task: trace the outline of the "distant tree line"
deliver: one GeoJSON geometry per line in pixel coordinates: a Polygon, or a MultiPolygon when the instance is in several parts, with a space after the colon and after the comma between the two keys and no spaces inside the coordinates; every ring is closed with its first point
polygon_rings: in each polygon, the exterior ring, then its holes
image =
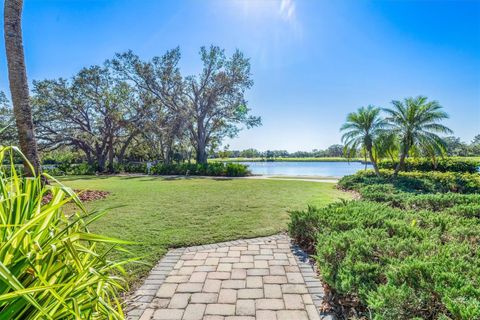
{"type": "MultiPolygon", "coordinates": [[[[340,144],[334,144],[323,150],[321,149],[314,149],[311,151],[301,151],[289,152],[286,150],[270,150],[262,151],[252,148],[241,150],[229,150],[228,147],[221,150],[214,151],[209,155],[213,158],[311,158],[334,157],[345,157],[344,145],[340,144]]],[[[460,138],[452,136],[443,137],[444,147],[442,156],[460,156],[467,157],[480,156],[480,135],[478,133],[470,143],[463,142],[460,138]]],[[[398,145],[396,139],[391,135],[384,134],[378,137],[377,146],[378,151],[383,154],[382,158],[386,158],[395,160],[398,145]]],[[[366,155],[364,150],[360,148],[355,155],[362,158],[366,155]]],[[[422,153],[417,152],[416,156],[422,156],[422,153]]]]}
{"type": "MultiPolygon", "coordinates": [[[[251,115],[244,94],[253,84],[249,60],[238,49],[229,58],[220,47],[200,48],[200,58],[203,66],[200,74],[183,76],[179,67],[181,56],[179,47],[169,51],[162,56],[145,61],[131,51],[115,55],[103,64],[84,68],[68,80],[63,78],[34,81],[31,100],[33,117],[39,148],[43,153],[53,151],[74,152],[100,171],[113,172],[114,164],[126,161],[157,160],[167,163],[193,157],[200,163],[206,163],[208,154],[219,146],[225,137],[234,137],[241,129],[261,125],[261,118],[251,115]]],[[[0,93],[0,126],[5,127],[13,121],[12,109],[4,94],[0,93]]],[[[17,143],[16,131],[11,125],[1,133],[2,144],[17,143]]]]}
{"type": "Polygon", "coordinates": [[[303,151],[289,152],[286,150],[271,150],[261,151],[252,148],[243,150],[229,150],[226,148],[220,151],[216,151],[211,154],[211,158],[296,158],[319,157],[343,157],[343,145],[338,144],[334,144],[324,150],[316,149],[311,150],[313,151],[303,151]]]}
{"type": "Polygon", "coordinates": [[[452,136],[446,137],[443,139],[445,143],[446,149],[445,151],[447,155],[452,156],[480,156],[480,133],[474,137],[470,143],[463,142],[460,138],[452,136]]]}

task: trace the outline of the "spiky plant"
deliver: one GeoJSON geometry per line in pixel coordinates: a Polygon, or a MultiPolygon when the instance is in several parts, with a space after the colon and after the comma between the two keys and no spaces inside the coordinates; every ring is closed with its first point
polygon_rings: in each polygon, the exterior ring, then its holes
{"type": "Polygon", "coordinates": [[[0,320],[15,319],[124,319],[119,294],[125,285],[122,266],[125,262],[112,262],[105,257],[109,250],[97,251],[97,244],[101,242],[116,245],[123,242],[91,233],[87,229],[88,224],[100,217],[102,213],[88,213],[72,190],[60,184],[46,174],[52,185],[46,185],[39,176],[27,178],[18,173],[13,164],[13,153],[20,152],[16,147],[0,147],[0,163],[10,162],[0,168],[0,320]],[[63,209],[68,202],[73,202],[77,210],[75,214],[67,216],[63,209]]]}

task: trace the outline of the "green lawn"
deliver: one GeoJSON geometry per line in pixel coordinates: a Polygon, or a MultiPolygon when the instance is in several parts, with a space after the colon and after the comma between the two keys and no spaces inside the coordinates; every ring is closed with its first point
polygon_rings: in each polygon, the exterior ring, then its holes
{"type": "MultiPolygon", "coordinates": [[[[87,203],[89,209],[98,209],[112,207],[107,215],[96,221],[91,230],[98,233],[140,243],[129,248],[136,256],[144,256],[143,260],[151,266],[141,265],[128,266],[130,281],[134,281],[146,273],[155,262],[171,247],[186,246],[224,241],[234,239],[270,235],[286,230],[289,210],[304,208],[308,205],[321,206],[336,199],[350,196],[337,190],[333,183],[318,183],[298,181],[192,178],[166,179],[158,177],[132,177],[110,176],[108,177],[72,177],[62,178],[63,183],[75,189],[91,189],[111,191],[110,195],[105,199],[87,203]]],[[[121,258],[127,255],[118,253],[121,258]]]]}

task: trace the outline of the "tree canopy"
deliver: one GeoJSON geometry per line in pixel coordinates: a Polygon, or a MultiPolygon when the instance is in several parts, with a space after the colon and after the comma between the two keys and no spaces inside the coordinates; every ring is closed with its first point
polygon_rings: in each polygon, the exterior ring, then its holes
{"type": "MultiPolygon", "coordinates": [[[[179,47],[168,51],[164,55],[147,60],[143,60],[131,51],[117,54],[103,64],[84,68],[70,78],[47,79],[33,82],[33,116],[41,150],[47,151],[68,149],[74,151],[80,151],[88,163],[101,171],[107,170],[113,172],[115,163],[121,163],[127,156],[141,160],[156,160],[169,163],[174,159],[190,158],[194,152],[198,162],[205,163],[209,152],[219,146],[225,137],[234,137],[243,128],[250,128],[261,124],[261,118],[251,115],[245,95],[253,84],[249,60],[238,49],[229,57],[218,47],[200,48],[200,58],[203,66],[198,75],[182,75],[179,66],[181,55],[179,47]]],[[[10,120],[11,108],[6,98],[0,95],[0,122],[6,126],[10,120]]],[[[6,130],[2,134],[4,139],[17,139],[6,130]]]]}

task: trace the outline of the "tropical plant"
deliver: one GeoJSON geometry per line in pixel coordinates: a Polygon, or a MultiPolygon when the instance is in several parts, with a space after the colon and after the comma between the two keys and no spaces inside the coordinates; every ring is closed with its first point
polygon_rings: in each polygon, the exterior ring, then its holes
{"type": "Polygon", "coordinates": [[[33,166],[26,165],[27,170],[27,174],[32,175],[40,173],[40,161],[37,148],[31,110],[27,77],[26,72],[22,35],[21,20],[23,5],[23,0],[5,0],[4,5],[4,26],[5,44],[8,68],[9,81],[15,119],[18,132],[18,136],[21,149],[33,166]],[[33,171],[28,171],[31,167],[33,171]]]}
{"type": "Polygon", "coordinates": [[[121,241],[90,233],[87,228],[88,224],[98,219],[103,213],[87,213],[84,207],[72,190],[58,183],[50,176],[46,177],[56,185],[44,185],[40,176],[26,178],[19,175],[13,164],[13,152],[20,152],[16,147],[0,147],[0,162],[9,161],[11,165],[3,166],[0,171],[0,319],[124,319],[118,293],[124,288],[125,283],[122,276],[123,270],[122,265],[128,261],[112,262],[105,257],[121,241]],[[67,217],[63,209],[68,202],[73,202],[78,212],[67,217]],[[101,252],[96,248],[99,243],[109,244],[113,246],[101,252]]]}
{"type": "Polygon", "coordinates": [[[351,155],[360,148],[364,149],[368,155],[371,162],[377,175],[379,175],[379,172],[376,160],[373,153],[373,148],[375,140],[383,130],[385,123],[380,117],[380,109],[370,105],[367,107],[362,107],[357,110],[357,112],[353,112],[348,114],[346,123],[341,127],[341,131],[345,132],[342,137],[342,141],[347,155],[351,155]]]}
{"type": "Polygon", "coordinates": [[[400,155],[399,162],[394,171],[394,176],[397,176],[399,171],[402,169],[406,158],[412,148],[419,148],[425,150],[429,150],[429,152],[437,153],[444,150],[445,144],[443,140],[437,134],[442,134],[453,133],[449,128],[439,123],[441,121],[448,118],[448,114],[443,111],[441,106],[436,100],[428,101],[428,98],[424,96],[419,96],[415,98],[412,97],[406,98],[402,101],[396,100],[392,101],[393,109],[384,109],[388,116],[386,120],[389,124],[389,128],[391,132],[397,135],[400,141],[400,155]]]}
{"type": "Polygon", "coordinates": [[[394,159],[398,153],[398,139],[395,134],[386,131],[380,133],[377,138],[374,142],[374,152],[376,160],[379,161],[384,158],[388,158],[394,161],[394,159]]]}

